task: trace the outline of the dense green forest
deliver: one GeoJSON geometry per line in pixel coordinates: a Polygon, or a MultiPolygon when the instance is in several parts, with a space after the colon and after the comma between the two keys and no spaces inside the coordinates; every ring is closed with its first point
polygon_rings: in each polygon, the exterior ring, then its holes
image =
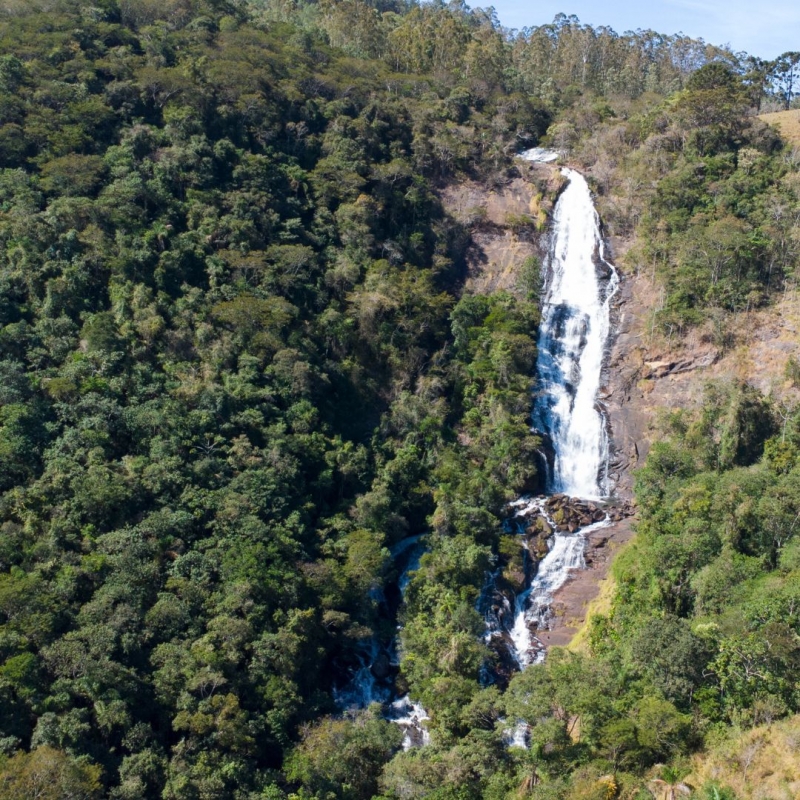
{"type": "MultiPolygon", "coordinates": [[[[463,292],[470,227],[445,213],[438,189],[461,176],[489,182],[516,175],[513,154],[542,141],[570,151],[590,172],[610,232],[636,238],[629,260],[654,270],[666,298],[653,324],[667,336],[712,319],[724,346],[727,315],[769,303],[795,279],[800,211],[799,160],[750,112],[763,102],[784,103],[788,59],[771,65],[684,37],[594,29],[568,17],[512,35],[489,13],[457,4],[192,0],[2,0],[0,21],[0,797],[164,799],[645,797],[653,765],[667,763],[662,780],[678,780],[684,757],[729,724],[748,727],[800,711],[800,552],[793,537],[800,510],[800,419],[743,386],[711,387],[702,410],[672,414],[638,481],[640,535],[617,565],[619,587],[611,614],[594,621],[590,656],[556,652],[502,688],[482,685],[483,621],[475,606],[486,576],[513,548],[502,524],[507,501],[537,488],[536,447],[528,422],[539,310],[537,263],[530,263],[513,291],[475,297],[463,292]],[[375,707],[343,715],[333,696],[370,638],[391,642],[401,621],[399,684],[429,710],[431,745],[403,752],[400,730],[375,707]],[[421,533],[428,549],[401,605],[392,547],[421,533]],[[503,737],[510,718],[530,725],[531,749],[508,748],[503,737]]],[[[726,797],[724,787],[707,786],[707,797],[726,797]]]]}

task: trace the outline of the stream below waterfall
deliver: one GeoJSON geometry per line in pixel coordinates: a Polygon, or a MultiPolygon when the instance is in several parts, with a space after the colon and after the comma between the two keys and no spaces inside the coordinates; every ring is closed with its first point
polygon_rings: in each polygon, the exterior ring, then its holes
{"type": "MultiPolygon", "coordinates": [[[[357,664],[351,668],[345,684],[333,688],[334,700],[343,711],[362,709],[376,702],[384,706],[384,715],[386,719],[398,725],[403,732],[402,748],[406,750],[416,746],[423,746],[429,742],[429,735],[424,724],[429,717],[423,706],[408,695],[399,696],[395,690],[394,679],[399,668],[396,638],[387,644],[375,635],[362,642],[356,652],[357,664]]],[[[422,534],[405,538],[390,549],[390,553],[394,563],[400,571],[396,584],[402,603],[413,572],[419,568],[421,558],[425,550],[422,534]]]]}

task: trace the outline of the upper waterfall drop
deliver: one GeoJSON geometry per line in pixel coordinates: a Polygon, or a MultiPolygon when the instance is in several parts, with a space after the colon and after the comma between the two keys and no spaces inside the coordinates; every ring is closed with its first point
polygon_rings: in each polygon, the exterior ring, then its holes
{"type": "Polygon", "coordinates": [[[604,416],[597,404],[605,350],[610,328],[610,301],[618,287],[619,280],[615,267],[604,260],[604,249],[599,220],[588,184],[581,174],[566,167],[562,171],[568,182],[554,208],[552,242],[548,266],[549,274],[538,341],[537,388],[532,417],[534,428],[550,436],[554,453],[553,470],[547,477],[547,493],[559,492],[575,497],[598,499],[607,495],[608,438],[604,416]]]}

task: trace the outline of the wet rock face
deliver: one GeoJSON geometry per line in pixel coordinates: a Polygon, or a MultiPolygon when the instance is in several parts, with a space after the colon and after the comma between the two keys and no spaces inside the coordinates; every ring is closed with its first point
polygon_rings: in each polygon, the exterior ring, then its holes
{"type": "Polygon", "coordinates": [[[507,632],[503,631],[490,639],[487,643],[490,654],[488,662],[484,667],[485,675],[483,679],[484,684],[492,684],[504,690],[512,678],[519,670],[518,664],[511,654],[513,645],[507,632]]]}
{"type": "Polygon", "coordinates": [[[524,570],[518,583],[516,591],[504,576],[510,570],[507,563],[500,572],[489,577],[480,606],[487,624],[487,635],[484,640],[490,653],[482,669],[481,681],[485,685],[496,685],[504,689],[517,669],[516,663],[511,654],[511,643],[507,632],[513,624],[515,592],[523,589],[526,580],[524,570]]]}
{"type": "Polygon", "coordinates": [[[373,676],[379,680],[384,680],[388,678],[392,671],[392,664],[389,655],[385,652],[380,652],[375,658],[370,666],[370,670],[373,676]]]}
{"type": "Polygon", "coordinates": [[[540,438],[540,443],[536,453],[536,473],[521,488],[522,495],[540,496],[545,494],[547,490],[547,476],[552,475],[555,467],[555,451],[552,439],[546,432],[536,431],[536,435],[540,438]]]}
{"type": "Polygon", "coordinates": [[[626,518],[634,516],[636,512],[635,504],[631,501],[627,500],[622,505],[614,507],[608,509],[608,513],[609,519],[613,522],[618,522],[626,518]]]}
{"type": "Polygon", "coordinates": [[[611,534],[601,532],[607,529],[610,515],[630,514],[634,510],[629,506],[613,507],[606,503],[558,494],[514,503],[510,507],[516,511],[508,520],[509,526],[499,545],[499,560],[496,570],[489,574],[478,607],[486,620],[487,634],[484,640],[490,652],[481,675],[483,683],[504,686],[520,668],[543,659],[546,647],[541,635],[550,630],[553,620],[550,592],[574,570],[603,560],[603,550],[611,534]],[[563,535],[578,532],[577,536],[563,535]]]}
{"type": "Polygon", "coordinates": [[[553,535],[553,528],[546,518],[539,513],[535,518],[533,523],[526,528],[526,533],[530,536],[537,535],[546,539],[553,535]]]}
{"type": "Polygon", "coordinates": [[[611,535],[606,528],[606,531],[598,532],[593,536],[587,537],[586,544],[586,548],[584,552],[584,561],[588,569],[591,569],[595,563],[605,560],[608,555],[604,552],[608,544],[611,535]]]}
{"type": "Polygon", "coordinates": [[[626,501],[620,505],[612,505],[575,498],[562,494],[555,494],[544,500],[543,510],[533,509],[525,517],[525,534],[529,552],[538,558],[543,557],[548,551],[547,541],[555,531],[573,533],[592,524],[608,518],[614,522],[633,515],[635,511],[632,502],[626,501]]]}

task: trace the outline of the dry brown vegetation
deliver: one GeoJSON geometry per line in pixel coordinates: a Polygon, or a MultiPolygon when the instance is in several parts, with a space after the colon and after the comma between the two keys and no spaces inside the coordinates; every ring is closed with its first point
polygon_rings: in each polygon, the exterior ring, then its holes
{"type": "Polygon", "coordinates": [[[800,110],[792,110],[768,113],[760,115],[759,118],[768,124],[776,126],[780,132],[783,139],[793,144],[800,144],[800,110]]]}
{"type": "Polygon", "coordinates": [[[734,735],[694,760],[692,774],[685,779],[692,785],[701,785],[708,780],[716,781],[733,789],[741,800],[796,800],[800,795],[800,714],[787,719],[734,735]]]}

